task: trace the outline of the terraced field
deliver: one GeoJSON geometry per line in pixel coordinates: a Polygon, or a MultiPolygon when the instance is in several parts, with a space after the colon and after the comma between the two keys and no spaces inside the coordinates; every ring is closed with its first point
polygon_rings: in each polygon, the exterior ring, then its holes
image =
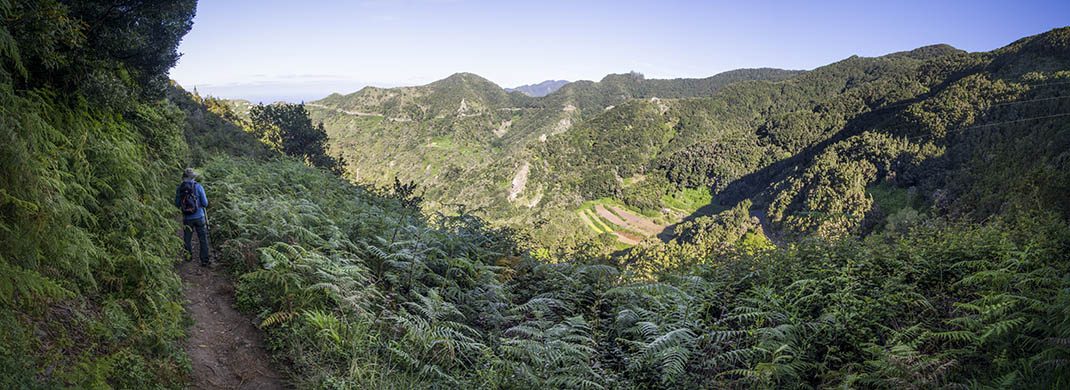
{"type": "Polygon", "coordinates": [[[587,226],[598,234],[611,233],[617,237],[618,242],[630,246],[634,246],[645,239],[658,236],[668,225],[647,217],[642,216],[611,199],[603,199],[595,201],[587,202],[576,211],[577,215],[582,219],[587,226]]]}
{"type": "Polygon", "coordinates": [[[613,233],[617,238],[618,242],[631,246],[637,245],[645,236],[624,230],[617,225],[606,220],[590,208],[584,208],[576,212],[580,217],[588,226],[599,234],[606,233],[613,233]]]}
{"type": "Polygon", "coordinates": [[[637,215],[617,206],[609,205],[597,205],[594,210],[602,217],[619,226],[622,226],[630,230],[639,232],[646,236],[655,236],[661,233],[667,225],[661,225],[656,223],[651,219],[637,215]]]}

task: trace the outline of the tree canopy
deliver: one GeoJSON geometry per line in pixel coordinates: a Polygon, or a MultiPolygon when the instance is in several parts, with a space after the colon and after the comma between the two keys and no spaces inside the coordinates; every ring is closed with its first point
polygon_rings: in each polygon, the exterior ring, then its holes
{"type": "Polygon", "coordinates": [[[286,155],[303,159],[308,165],[328,169],[340,175],[344,169],[344,161],[339,157],[332,156],[327,153],[327,135],[322,122],[314,126],[303,104],[271,104],[252,107],[250,114],[253,133],[277,151],[286,155]]]}

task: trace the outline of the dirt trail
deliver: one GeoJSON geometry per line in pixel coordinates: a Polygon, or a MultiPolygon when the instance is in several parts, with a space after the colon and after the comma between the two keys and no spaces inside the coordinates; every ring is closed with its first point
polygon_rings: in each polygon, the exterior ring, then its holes
{"type": "Polygon", "coordinates": [[[380,114],[365,112],[344,110],[340,108],[331,108],[327,106],[319,104],[309,103],[305,103],[306,107],[307,106],[315,107],[329,110],[333,110],[337,112],[349,115],[364,116],[383,116],[380,114]]]}
{"type": "MultiPolygon", "coordinates": [[[[244,315],[234,309],[234,285],[215,269],[216,264],[206,268],[199,266],[196,260],[179,263],[176,269],[184,282],[183,291],[188,302],[185,308],[196,321],[190,330],[190,334],[184,345],[191,359],[193,370],[190,387],[196,389],[286,389],[283,378],[270,362],[269,356],[262,347],[261,336],[252,318],[244,315]]],[[[198,253],[196,238],[193,253],[198,253]]]]}

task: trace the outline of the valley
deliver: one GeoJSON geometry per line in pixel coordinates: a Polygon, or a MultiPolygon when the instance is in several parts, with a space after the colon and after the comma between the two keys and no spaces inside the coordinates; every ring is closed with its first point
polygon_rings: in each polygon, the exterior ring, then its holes
{"type": "MultiPolygon", "coordinates": [[[[722,211],[747,198],[753,202],[752,213],[766,216],[765,231],[778,236],[843,228],[870,231],[884,225],[882,218],[899,210],[875,210],[867,188],[891,180],[900,188],[916,188],[925,199],[944,189],[950,176],[917,176],[927,160],[947,162],[947,157],[973,147],[959,144],[958,135],[936,128],[931,136],[908,129],[910,123],[951,114],[941,103],[962,88],[979,83],[1008,86],[1022,96],[1049,96],[1050,90],[1033,90],[1036,84],[998,70],[980,70],[979,64],[994,63],[1006,70],[1039,54],[1021,43],[990,53],[967,53],[942,44],[871,58],[853,57],[806,72],[767,69],[737,70],[702,79],[649,80],[637,73],[610,75],[597,82],[571,82],[540,98],[507,91],[476,75],[461,73],[425,86],[389,89],[369,88],[347,95],[334,95],[307,105],[314,121],[324,121],[333,151],[348,160],[350,174],[359,181],[384,185],[395,179],[415,182],[424,190],[427,210],[448,212],[458,199],[492,223],[518,228],[542,226],[531,232],[538,246],[563,248],[594,241],[602,233],[613,232],[619,244],[630,246],[657,235],[667,242],[675,236],[667,228],[704,206],[722,211]],[[847,187],[833,185],[820,176],[799,177],[797,172],[819,172],[841,164],[859,165],[847,187]],[[717,202],[674,208],[668,203],[673,193],[707,190],[717,202]],[[852,150],[874,143],[893,143],[895,151],[858,159],[852,150]],[[608,208],[583,206],[602,198],[632,210],[628,220],[608,208]],[[806,200],[829,190],[836,194],[817,202],[806,200]]],[[[1058,109],[1059,101],[1041,101],[1042,106],[1017,106],[1042,111],[1058,109]]],[[[1001,94],[978,91],[977,99],[999,102],[1001,94]]],[[[968,128],[976,119],[954,119],[950,124],[968,128]]],[[[996,105],[990,114],[997,117],[1009,107],[996,105]]]]}
{"type": "Polygon", "coordinates": [[[202,388],[590,390],[711,389],[1060,389],[1070,382],[1070,59],[1070,28],[1033,20],[1066,13],[1064,4],[995,4],[963,10],[861,4],[849,10],[813,4],[760,8],[723,4],[629,3],[619,7],[467,2],[338,2],[328,10],[271,3],[85,0],[0,1],[0,389],[171,389],[202,388]],[[475,73],[458,73],[424,85],[390,88],[367,87],[305,103],[257,103],[200,94],[209,88],[329,82],[363,85],[348,69],[385,71],[399,80],[432,80],[453,69],[478,68],[499,81],[572,77],[610,64],[694,73],[713,60],[804,56],[830,46],[841,60],[804,70],[738,69],[703,78],[658,79],[632,72],[570,82],[552,80],[508,90],[475,73]],[[857,38],[861,48],[887,48],[871,38],[939,40],[939,24],[991,44],[1013,21],[1016,41],[973,52],[942,44],[862,57],[836,45],[857,38]],[[203,227],[195,246],[211,254],[211,264],[194,265],[183,241],[191,226],[203,227]],[[178,184],[192,177],[206,193],[194,200],[178,184]],[[894,20],[901,7],[910,11],[910,26],[894,20]],[[867,28],[843,24],[845,13],[867,28]]]}
{"type": "MultiPolygon", "coordinates": [[[[583,222],[567,209],[575,209],[584,200],[575,187],[545,175],[557,161],[550,161],[541,149],[563,137],[576,126],[621,110],[628,111],[644,99],[663,114],[669,107],[654,95],[696,97],[711,96],[720,88],[733,82],[751,80],[781,80],[800,72],[767,69],[734,71],[704,79],[646,80],[638,74],[608,76],[599,83],[573,82],[544,97],[536,98],[514,92],[509,93],[486,80],[472,74],[458,74],[426,86],[383,90],[372,87],[347,96],[336,95],[306,104],[313,120],[325,123],[334,151],[350,162],[350,171],[357,180],[381,184],[390,183],[396,175],[403,181],[414,181],[425,188],[427,205],[431,210],[448,212],[446,204],[459,199],[491,220],[516,225],[553,215],[554,233],[536,232],[545,243],[564,240],[569,246],[590,238],[598,231],[563,228],[569,224],[578,225],[583,222]],[[427,145],[450,145],[429,149],[427,145]],[[385,115],[398,115],[393,118],[381,119],[385,115]]],[[[659,181],[660,187],[650,191],[663,194],[649,194],[659,199],[669,188],[659,181]]],[[[569,164],[586,165],[587,156],[575,156],[569,164]]],[[[648,158],[638,157],[636,164],[650,163],[648,158]]],[[[662,205],[652,205],[647,207],[658,211],[662,205]]]]}

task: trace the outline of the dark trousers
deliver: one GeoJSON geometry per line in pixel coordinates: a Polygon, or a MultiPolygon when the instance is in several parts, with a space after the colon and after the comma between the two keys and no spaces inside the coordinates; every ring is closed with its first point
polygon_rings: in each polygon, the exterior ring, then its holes
{"type": "Polygon", "coordinates": [[[201,265],[209,263],[209,244],[207,238],[207,232],[205,219],[203,218],[188,220],[184,220],[184,227],[183,231],[184,245],[187,252],[187,259],[192,259],[192,236],[194,231],[196,231],[200,248],[199,252],[201,265]]]}

